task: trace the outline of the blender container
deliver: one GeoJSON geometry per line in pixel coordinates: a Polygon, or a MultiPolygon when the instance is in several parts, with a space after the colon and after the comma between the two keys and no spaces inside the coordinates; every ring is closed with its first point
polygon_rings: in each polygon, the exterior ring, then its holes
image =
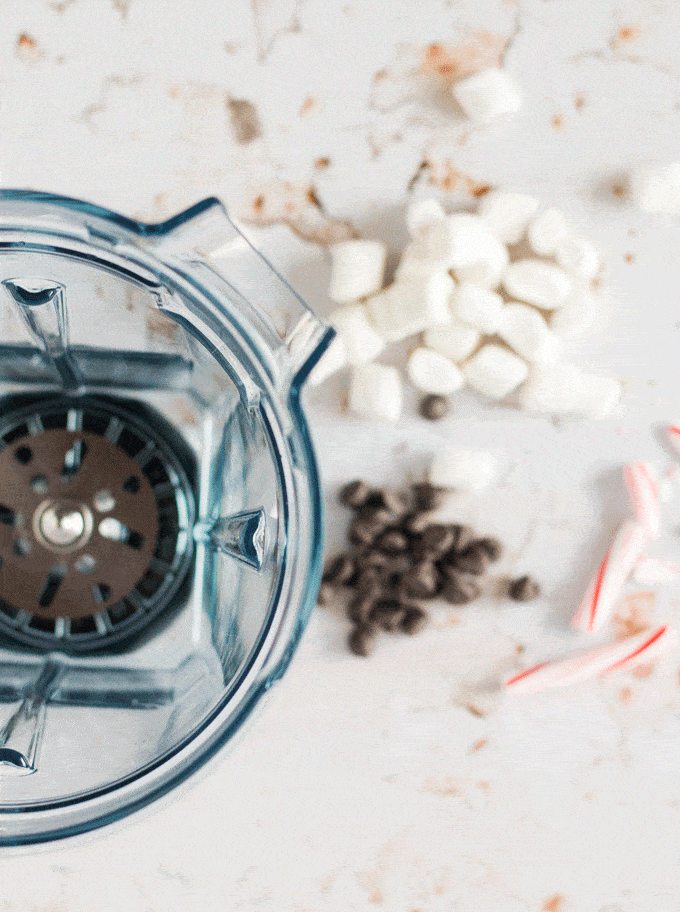
{"type": "Polygon", "coordinates": [[[302,384],[333,336],[231,223],[218,199],[208,199],[162,224],[142,224],[80,201],[35,192],[1,191],[0,204],[0,845],[18,845],[68,836],[100,826],[150,802],[186,778],[230,739],[288,664],[315,601],[322,558],[320,493],[314,456],[299,397],[302,384]]]}

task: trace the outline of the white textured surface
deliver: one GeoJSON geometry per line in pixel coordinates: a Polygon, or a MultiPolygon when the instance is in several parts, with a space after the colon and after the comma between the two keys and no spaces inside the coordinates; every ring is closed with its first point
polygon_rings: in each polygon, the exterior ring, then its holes
{"type": "MultiPolygon", "coordinates": [[[[429,629],[413,640],[385,639],[368,662],[346,654],[346,623],[338,610],[317,610],[292,668],[238,748],[215,761],[213,774],[156,811],[82,843],[0,859],[2,912],[168,912],[367,912],[677,912],[680,901],[677,837],[680,820],[680,694],[673,654],[647,678],[629,676],[501,703],[478,686],[518,668],[515,647],[523,645],[526,665],[573,647],[566,622],[626,505],[616,469],[623,461],[664,458],[650,428],[677,412],[677,290],[680,285],[677,222],[630,208],[612,190],[631,167],[677,160],[680,84],[680,9],[675,2],[502,0],[250,0],[165,0],[36,0],[4,4],[0,60],[0,165],[5,186],[29,186],[84,197],[132,215],[160,219],[210,193],[222,196],[238,217],[266,222],[285,219],[307,238],[338,241],[353,230],[398,248],[407,240],[402,211],[409,194],[439,193],[447,204],[468,203],[485,183],[533,195],[559,208],[602,249],[617,304],[614,328],[576,350],[582,363],[626,378],[624,400],[616,418],[596,423],[559,425],[483,404],[464,393],[452,417],[436,427],[412,417],[392,427],[336,416],[337,381],[309,396],[329,502],[329,544],[336,548],[343,536],[331,492],[348,477],[363,471],[375,481],[424,469],[427,454],[443,440],[504,453],[508,469],[499,487],[458,509],[510,544],[506,567],[536,571],[547,593],[539,602],[510,608],[490,599],[462,613],[441,611],[429,629]],[[523,89],[523,110],[487,128],[474,128],[456,111],[446,80],[453,69],[463,75],[501,61],[523,89]]],[[[327,312],[328,265],[315,246],[283,245],[278,234],[269,253],[320,310],[327,312]]],[[[658,598],[657,616],[678,617],[677,587],[658,598]]],[[[635,602],[642,613],[653,604],[647,595],[635,602]]],[[[667,513],[677,527],[677,503],[667,513]]]]}

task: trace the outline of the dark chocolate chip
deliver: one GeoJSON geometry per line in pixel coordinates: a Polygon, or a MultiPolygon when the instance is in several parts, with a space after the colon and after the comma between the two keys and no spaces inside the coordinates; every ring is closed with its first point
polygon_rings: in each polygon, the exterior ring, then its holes
{"type": "Polygon", "coordinates": [[[390,555],[383,551],[375,547],[371,547],[360,555],[357,560],[357,564],[361,573],[362,570],[385,571],[390,561],[390,555]]]}
{"type": "Polygon", "coordinates": [[[364,482],[359,479],[349,483],[342,488],[339,493],[339,500],[341,504],[352,509],[359,509],[365,505],[371,493],[370,487],[364,482]]]}
{"type": "Polygon", "coordinates": [[[469,573],[478,576],[484,574],[488,567],[489,559],[485,549],[481,547],[474,541],[465,549],[456,553],[453,563],[454,567],[459,571],[465,573],[469,573]]]}
{"type": "Polygon", "coordinates": [[[367,566],[363,566],[360,562],[356,581],[353,587],[355,592],[359,595],[377,597],[383,586],[383,575],[378,568],[367,566]]]}
{"type": "Polygon", "coordinates": [[[380,535],[375,542],[375,547],[389,554],[396,554],[405,552],[409,548],[410,542],[408,537],[402,532],[396,529],[389,529],[380,535]]]}
{"type": "Polygon", "coordinates": [[[422,609],[416,606],[409,606],[405,608],[404,614],[400,623],[399,628],[402,632],[409,635],[413,635],[417,633],[426,625],[428,617],[426,612],[422,609]]]}
{"type": "Polygon", "coordinates": [[[370,624],[358,624],[352,631],[348,639],[348,645],[350,649],[355,655],[365,657],[371,653],[374,645],[377,633],[376,625],[370,624]]]}
{"type": "Polygon", "coordinates": [[[366,502],[366,506],[372,508],[387,512],[392,520],[403,516],[408,507],[408,500],[404,494],[386,489],[373,489],[370,494],[366,502]]]}
{"type": "Polygon", "coordinates": [[[447,553],[453,546],[456,540],[456,534],[451,526],[438,523],[428,525],[419,536],[419,543],[423,552],[436,559],[447,553]]]}
{"type": "Polygon", "coordinates": [[[474,529],[468,525],[462,524],[458,524],[453,527],[455,532],[456,538],[453,550],[457,552],[465,550],[476,538],[474,529]]]}
{"type": "Polygon", "coordinates": [[[484,549],[490,561],[493,562],[499,560],[503,552],[503,547],[498,539],[491,537],[485,537],[477,540],[476,542],[479,547],[484,549]]]}
{"type": "Polygon", "coordinates": [[[331,601],[333,596],[334,588],[329,582],[322,582],[320,586],[317,598],[317,604],[320,606],[327,606],[331,601]]]}
{"type": "Polygon", "coordinates": [[[422,561],[412,565],[411,570],[400,579],[400,589],[405,595],[417,598],[432,598],[437,592],[440,585],[440,576],[433,563],[429,561],[422,561]]]}
{"type": "Polygon", "coordinates": [[[388,574],[393,577],[400,578],[405,574],[409,572],[412,566],[412,560],[411,556],[405,553],[389,555],[389,559],[385,569],[388,574]]]}
{"type": "Polygon", "coordinates": [[[375,603],[370,612],[369,619],[385,631],[392,631],[398,629],[405,614],[406,608],[402,603],[394,599],[383,599],[375,603]]]}
{"type": "Polygon", "coordinates": [[[348,536],[351,542],[358,545],[370,545],[384,529],[384,525],[374,517],[360,514],[351,523],[349,529],[348,536]]]}
{"type": "Polygon", "coordinates": [[[341,554],[329,562],[325,570],[322,581],[331,585],[342,586],[350,585],[356,576],[356,565],[354,560],[347,554],[341,554]]]}
{"type": "Polygon", "coordinates": [[[434,486],[428,482],[423,483],[416,483],[411,486],[416,508],[420,511],[427,512],[437,509],[443,505],[449,495],[449,491],[445,488],[434,486]]]}
{"type": "Polygon", "coordinates": [[[525,575],[512,582],[509,587],[509,595],[513,600],[523,602],[532,600],[540,596],[541,590],[539,584],[529,576],[525,575]]]}
{"type": "Polygon", "coordinates": [[[462,576],[449,578],[441,590],[441,597],[448,602],[455,605],[460,605],[467,604],[476,599],[480,594],[480,587],[472,580],[462,576]]]}
{"type": "Polygon", "coordinates": [[[444,396],[436,394],[431,394],[422,398],[419,405],[419,411],[422,417],[434,421],[440,420],[448,414],[449,410],[449,400],[444,396]]]}
{"type": "Polygon", "coordinates": [[[372,610],[376,601],[376,596],[368,594],[361,594],[351,600],[346,611],[348,618],[357,624],[367,623],[372,610]]]}

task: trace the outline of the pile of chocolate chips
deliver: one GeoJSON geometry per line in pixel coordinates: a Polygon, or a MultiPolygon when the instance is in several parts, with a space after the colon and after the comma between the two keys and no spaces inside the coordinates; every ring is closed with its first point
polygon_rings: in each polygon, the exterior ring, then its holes
{"type": "MultiPolygon", "coordinates": [[[[427,621],[427,615],[420,602],[437,599],[459,606],[470,603],[481,594],[480,581],[490,564],[500,558],[503,546],[493,537],[477,537],[469,526],[431,521],[431,513],[442,505],[450,492],[427,483],[415,483],[407,493],[372,488],[363,481],[353,481],[340,490],[339,501],[355,512],[348,529],[350,549],[334,558],[326,567],[319,595],[319,604],[328,604],[337,588],[346,586],[352,591],[346,614],[354,626],[348,641],[352,653],[368,656],[380,631],[400,632],[411,635],[417,633],[427,621]]],[[[527,601],[541,594],[538,585],[527,575],[509,583],[508,595],[516,601],[527,601]]]]}

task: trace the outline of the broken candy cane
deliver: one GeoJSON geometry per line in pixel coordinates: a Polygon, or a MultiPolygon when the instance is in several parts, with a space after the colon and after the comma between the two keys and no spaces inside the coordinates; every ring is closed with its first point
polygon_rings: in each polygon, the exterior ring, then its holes
{"type": "Polygon", "coordinates": [[[645,662],[677,641],[676,632],[665,624],[655,629],[631,636],[605,647],[590,651],[571,658],[541,663],[522,672],[509,679],[504,686],[515,693],[529,693],[536,692],[552,687],[558,687],[576,683],[620,669],[627,669],[641,662],[645,662]]]}
{"type": "Polygon", "coordinates": [[[639,560],[635,566],[633,573],[633,577],[636,583],[643,585],[657,585],[672,582],[680,577],[680,563],[653,558],[645,557],[639,560]]]}
{"type": "Polygon", "coordinates": [[[594,632],[600,629],[611,616],[617,598],[644,549],[648,539],[648,532],[644,526],[634,521],[627,521],[619,529],[597,572],[592,580],[580,605],[571,622],[573,627],[584,632],[594,632]]]}
{"type": "Polygon", "coordinates": [[[658,538],[660,534],[661,517],[659,493],[659,487],[649,463],[640,461],[628,464],[623,468],[623,476],[631,501],[636,518],[646,529],[650,537],[658,538]]]}

